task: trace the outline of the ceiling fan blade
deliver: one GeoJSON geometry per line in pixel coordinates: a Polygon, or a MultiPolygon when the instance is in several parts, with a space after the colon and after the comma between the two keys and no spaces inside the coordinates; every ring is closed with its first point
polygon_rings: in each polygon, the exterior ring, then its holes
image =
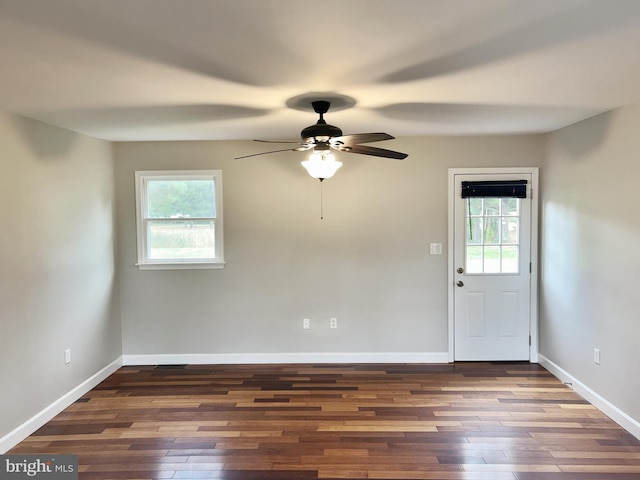
{"type": "Polygon", "coordinates": [[[263,143],[268,143],[291,144],[300,144],[300,142],[298,141],[285,141],[269,140],[265,140],[255,139],[252,141],[263,143]]]}
{"type": "MultiPolygon", "coordinates": [[[[313,148],[314,144],[303,144],[296,148],[288,148],[269,151],[252,154],[236,157],[234,159],[241,159],[268,154],[289,151],[305,151],[313,148]]],[[[298,142],[292,142],[295,143],[300,143],[298,142]]]]}
{"type": "Polygon", "coordinates": [[[236,160],[263,155],[274,153],[289,151],[301,151],[301,148],[295,148],[293,149],[289,148],[285,148],[287,149],[281,149],[263,152],[252,154],[236,157],[235,158],[236,160]]]}
{"type": "Polygon", "coordinates": [[[408,154],[390,150],[374,147],[362,145],[358,145],[337,147],[338,150],[344,152],[375,156],[394,159],[402,160],[408,156],[408,154]]]}
{"type": "Polygon", "coordinates": [[[396,138],[386,133],[380,133],[365,133],[346,135],[335,137],[331,139],[331,143],[349,145],[354,145],[364,143],[368,143],[393,139],[396,138]]]}

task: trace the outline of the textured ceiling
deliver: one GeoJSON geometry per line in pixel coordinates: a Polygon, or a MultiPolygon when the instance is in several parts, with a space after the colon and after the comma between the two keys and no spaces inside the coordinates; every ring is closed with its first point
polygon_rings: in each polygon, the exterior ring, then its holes
{"type": "Polygon", "coordinates": [[[640,100],[640,0],[266,0],[0,0],[0,109],[37,119],[99,138],[117,141],[193,139],[295,139],[303,127],[315,123],[316,114],[303,108],[305,99],[325,96],[346,101],[325,117],[347,133],[384,131],[396,136],[451,134],[525,133],[550,131],[613,108],[640,100]]]}

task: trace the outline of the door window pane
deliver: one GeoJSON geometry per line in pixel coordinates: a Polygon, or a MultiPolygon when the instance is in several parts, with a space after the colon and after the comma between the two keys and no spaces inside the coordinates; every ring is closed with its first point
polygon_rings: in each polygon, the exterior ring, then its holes
{"type": "Polygon", "coordinates": [[[480,245],[483,244],[483,217],[472,217],[468,218],[467,233],[467,244],[470,245],[476,244],[480,245]]]}
{"type": "Polygon", "coordinates": [[[501,202],[499,198],[484,198],[484,216],[493,216],[500,215],[500,210],[501,202]]]}
{"type": "Polygon", "coordinates": [[[471,216],[481,216],[483,211],[483,198],[478,198],[474,197],[472,198],[468,198],[468,208],[471,216]]]}
{"type": "Polygon", "coordinates": [[[484,268],[483,273],[500,273],[500,246],[484,246],[484,262],[483,266],[484,268]]]}
{"type": "Polygon", "coordinates": [[[502,198],[501,200],[502,206],[502,210],[501,215],[506,216],[519,216],[519,207],[520,203],[518,198],[502,198]]]}
{"type": "Polygon", "coordinates": [[[519,238],[519,218],[515,217],[502,217],[502,244],[510,244],[517,245],[519,238]]]}
{"type": "Polygon", "coordinates": [[[470,273],[479,273],[483,271],[483,246],[474,246],[468,245],[466,251],[466,271],[470,273]]]}
{"type": "Polygon", "coordinates": [[[484,242],[486,244],[500,244],[500,217],[486,217],[485,219],[484,242]]]}

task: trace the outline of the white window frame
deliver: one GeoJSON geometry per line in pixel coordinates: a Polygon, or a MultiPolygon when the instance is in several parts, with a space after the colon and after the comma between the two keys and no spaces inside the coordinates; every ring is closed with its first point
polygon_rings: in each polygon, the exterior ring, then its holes
{"type": "Polygon", "coordinates": [[[137,265],[139,269],[144,270],[206,269],[216,269],[224,267],[223,229],[222,176],[221,170],[166,170],[164,171],[135,171],[135,178],[137,246],[137,265]],[[147,253],[147,219],[145,215],[147,211],[147,185],[150,180],[213,180],[215,185],[215,203],[216,217],[208,220],[214,221],[215,241],[215,257],[211,259],[149,259],[147,253]]]}

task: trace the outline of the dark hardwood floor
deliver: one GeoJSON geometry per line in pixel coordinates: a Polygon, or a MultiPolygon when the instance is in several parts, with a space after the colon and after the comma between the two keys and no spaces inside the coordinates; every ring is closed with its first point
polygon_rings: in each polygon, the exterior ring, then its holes
{"type": "Polygon", "coordinates": [[[460,363],[445,365],[273,365],[124,367],[8,453],[78,453],[81,479],[182,479],[197,478],[247,480],[370,479],[514,480],[640,480],[640,442],[538,365],[523,363],[460,363]]]}

